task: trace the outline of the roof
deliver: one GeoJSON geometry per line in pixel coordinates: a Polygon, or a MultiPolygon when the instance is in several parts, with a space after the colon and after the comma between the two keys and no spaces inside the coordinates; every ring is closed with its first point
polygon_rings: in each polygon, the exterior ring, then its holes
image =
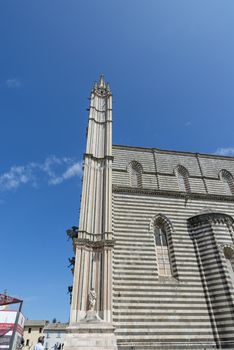
{"type": "Polygon", "coordinates": [[[48,323],[50,322],[47,320],[26,320],[24,326],[27,327],[32,327],[34,326],[43,327],[48,323]]]}
{"type": "Polygon", "coordinates": [[[68,324],[69,323],[63,323],[57,322],[55,323],[49,323],[45,326],[44,330],[45,331],[43,332],[48,331],[52,330],[51,331],[55,330],[56,331],[61,330],[65,330],[67,328],[68,324]]]}
{"type": "Polygon", "coordinates": [[[169,150],[157,148],[143,147],[139,146],[121,145],[113,144],[112,147],[116,149],[127,149],[137,151],[152,152],[156,152],[168,154],[174,154],[195,156],[199,155],[203,157],[212,158],[219,158],[223,159],[234,160],[234,157],[232,156],[223,155],[215,154],[210,154],[198,152],[183,151],[173,150],[169,150]]]}

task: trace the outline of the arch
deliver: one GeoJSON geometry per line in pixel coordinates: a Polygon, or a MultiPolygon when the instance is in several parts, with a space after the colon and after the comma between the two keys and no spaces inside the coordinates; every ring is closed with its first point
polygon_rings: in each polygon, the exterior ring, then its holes
{"type": "Polygon", "coordinates": [[[155,242],[156,255],[158,271],[158,275],[161,277],[172,277],[173,273],[171,253],[171,248],[172,244],[171,239],[172,226],[168,218],[162,214],[158,214],[152,219],[150,224],[153,231],[155,242]]]}
{"type": "Polygon", "coordinates": [[[171,222],[166,215],[159,213],[152,218],[151,218],[150,222],[150,226],[149,227],[150,231],[153,231],[155,224],[155,223],[159,223],[163,225],[165,225],[167,232],[169,235],[170,237],[173,232],[173,226],[171,222]]]}
{"type": "Polygon", "coordinates": [[[178,165],[174,170],[175,175],[176,175],[178,182],[179,190],[185,192],[191,192],[189,181],[189,175],[188,171],[184,166],[180,165],[178,165]]]}
{"type": "Polygon", "coordinates": [[[219,173],[219,177],[222,182],[223,182],[225,193],[230,195],[234,195],[234,184],[233,177],[231,173],[225,169],[222,169],[219,173]]]}
{"type": "Polygon", "coordinates": [[[142,188],[142,174],[143,170],[142,165],[138,162],[134,160],[129,163],[128,168],[130,184],[131,187],[135,187],[142,188]]]}

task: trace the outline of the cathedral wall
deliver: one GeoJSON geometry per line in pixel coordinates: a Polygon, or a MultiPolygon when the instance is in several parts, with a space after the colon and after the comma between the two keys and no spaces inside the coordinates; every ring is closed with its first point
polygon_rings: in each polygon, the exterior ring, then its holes
{"type": "Polygon", "coordinates": [[[114,158],[113,167],[113,185],[122,186],[130,186],[130,181],[129,164],[133,161],[138,162],[142,167],[142,187],[148,189],[175,191],[181,192],[176,174],[176,168],[181,165],[188,173],[188,179],[190,188],[190,192],[201,194],[228,195],[227,191],[220,177],[220,172],[223,168],[228,171],[234,180],[234,158],[208,155],[202,155],[191,153],[171,151],[167,151],[152,149],[137,148],[124,146],[113,146],[113,154],[114,158]]]}
{"type": "Polygon", "coordinates": [[[174,170],[177,165],[180,164],[186,168],[191,176],[201,176],[201,175],[196,156],[192,156],[174,153],[160,153],[160,151],[155,151],[155,155],[157,166],[157,170],[161,173],[163,173],[172,175],[174,174],[174,170]]]}
{"type": "MultiPolygon", "coordinates": [[[[122,191],[117,189],[113,194],[113,231],[116,242],[114,249],[114,290],[114,308],[113,316],[116,328],[116,333],[119,343],[156,341],[164,343],[179,342],[187,342],[201,344],[218,344],[220,334],[224,334],[227,341],[234,341],[234,331],[232,315],[233,311],[226,298],[227,288],[222,282],[223,276],[219,277],[222,270],[221,262],[215,260],[217,252],[212,240],[203,235],[199,240],[199,247],[203,261],[205,271],[208,277],[201,275],[200,256],[196,251],[193,238],[188,226],[188,219],[196,215],[206,208],[234,216],[234,207],[232,203],[203,200],[187,199],[122,191]],[[172,228],[170,247],[171,263],[173,267],[173,277],[159,277],[152,220],[159,214],[164,216],[170,221],[172,228]],[[211,295],[205,290],[203,278],[207,278],[211,295]],[[215,313],[209,309],[210,305],[207,300],[211,297],[216,301],[210,304],[215,308],[215,313]],[[217,331],[217,326],[222,327],[221,331],[217,331]],[[209,276],[209,269],[213,272],[209,276]]],[[[227,242],[234,244],[229,231],[216,226],[217,239],[220,244],[227,242]]]]}
{"type": "Polygon", "coordinates": [[[128,164],[133,160],[135,160],[141,163],[143,167],[146,172],[155,172],[155,168],[154,161],[153,153],[147,149],[142,149],[139,153],[134,150],[127,150],[127,152],[125,148],[115,148],[113,145],[114,153],[115,154],[113,154],[115,158],[117,163],[116,164],[118,169],[123,170],[125,171],[128,164]]]}
{"type": "Polygon", "coordinates": [[[233,175],[234,171],[234,158],[217,157],[217,156],[212,158],[212,156],[210,156],[208,161],[207,162],[207,157],[200,155],[199,157],[201,164],[204,176],[218,179],[218,174],[221,168],[222,169],[226,169],[232,173],[233,175]]]}
{"type": "Polygon", "coordinates": [[[172,343],[189,343],[199,347],[220,346],[234,342],[234,302],[234,289],[224,256],[220,251],[223,245],[234,245],[233,227],[228,228],[220,222],[210,225],[198,226],[196,236],[189,226],[189,219],[204,212],[221,213],[234,218],[233,194],[228,192],[219,174],[222,169],[226,169],[232,176],[234,172],[234,158],[202,155],[118,146],[113,146],[113,232],[115,241],[113,267],[113,318],[120,349],[126,349],[125,344],[148,343],[163,344],[174,349],[172,343]],[[172,273],[170,277],[160,276],[159,272],[154,233],[154,219],[159,215],[166,218],[172,227],[168,241],[172,273]],[[184,179],[183,190],[177,171],[179,165],[183,169],[184,179]]]}

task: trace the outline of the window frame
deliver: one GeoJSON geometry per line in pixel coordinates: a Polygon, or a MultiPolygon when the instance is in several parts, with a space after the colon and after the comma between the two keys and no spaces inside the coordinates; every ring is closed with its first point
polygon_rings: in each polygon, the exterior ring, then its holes
{"type": "Polygon", "coordinates": [[[175,169],[174,172],[177,178],[178,187],[179,191],[183,192],[187,192],[190,193],[191,191],[190,183],[189,178],[189,173],[187,169],[183,166],[182,165],[178,165],[175,169]]]}
{"type": "Polygon", "coordinates": [[[225,194],[228,195],[234,195],[234,182],[233,177],[231,173],[225,169],[222,169],[219,174],[220,180],[222,181],[225,194]]]}
{"type": "Polygon", "coordinates": [[[166,231],[165,225],[160,225],[156,223],[155,222],[154,230],[155,248],[156,252],[156,256],[158,271],[158,276],[168,278],[173,277],[173,271],[170,254],[170,248],[168,242],[167,229],[166,231]]]}
{"type": "Polygon", "coordinates": [[[130,187],[137,188],[142,188],[143,186],[143,181],[142,176],[143,170],[142,165],[138,162],[134,160],[128,164],[128,168],[127,168],[129,175],[129,181],[130,187]]]}

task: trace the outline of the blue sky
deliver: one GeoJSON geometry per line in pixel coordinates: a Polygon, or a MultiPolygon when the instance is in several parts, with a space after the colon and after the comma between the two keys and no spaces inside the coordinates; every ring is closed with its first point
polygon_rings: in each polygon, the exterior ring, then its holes
{"type": "Polygon", "coordinates": [[[1,120],[0,137],[1,141],[0,184],[1,279],[0,290],[7,289],[9,293],[24,299],[24,315],[31,319],[59,319],[66,322],[69,314],[69,300],[66,287],[72,282],[72,277],[67,267],[72,251],[71,243],[66,240],[65,229],[78,223],[81,183],[81,163],[85,145],[85,131],[87,120],[88,97],[94,80],[102,73],[110,83],[114,97],[113,126],[113,143],[199,152],[234,155],[234,4],[233,0],[117,0],[20,0],[0,0],[0,112],[1,120]]]}

